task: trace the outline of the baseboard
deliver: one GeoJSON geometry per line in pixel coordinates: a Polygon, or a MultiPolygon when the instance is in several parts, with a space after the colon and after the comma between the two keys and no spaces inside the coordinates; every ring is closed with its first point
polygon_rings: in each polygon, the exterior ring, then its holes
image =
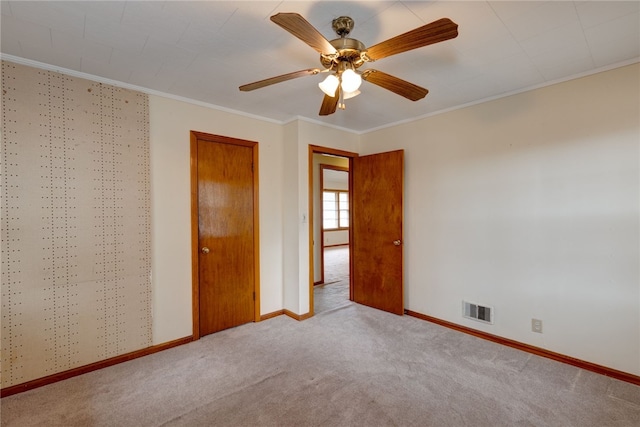
{"type": "Polygon", "coordinates": [[[152,346],[121,355],[75,368],[62,372],[4,388],[0,389],[0,397],[5,397],[40,387],[77,376],[121,363],[168,349],[192,342],[194,337],[189,336],[153,346],[152,346]]]}
{"type": "Polygon", "coordinates": [[[577,367],[589,371],[634,384],[640,386],[640,376],[635,375],[596,364],[534,346],[473,329],[433,317],[409,310],[405,310],[405,314],[414,317],[471,335],[533,354],[577,367]]]}
{"type": "Polygon", "coordinates": [[[349,243],[344,243],[340,244],[326,245],[322,248],[331,248],[349,246],[349,243]]]}
{"type": "Polygon", "coordinates": [[[274,312],[265,314],[260,316],[260,321],[262,321],[279,316],[284,314],[284,310],[279,310],[274,312]]]}
{"type": "Polygon", "coordinates": [[[305,320],[313,316],[311,313],[307,313],[300,315],[297,314],[290,311],[284,308],[283,313],[286,315],[296,320],[300,321],[305,320]]]}
{"type": "Polygon", "coordinates": [[[311,313],[307,313],[302,315],[299,315],[290,311],[291,310],[284,309],[269,313],[261,316],[260,320],[266,320],[283,314],[296,320],[301,321],[305,320],[311,317],[312,317],[311,313]]]}

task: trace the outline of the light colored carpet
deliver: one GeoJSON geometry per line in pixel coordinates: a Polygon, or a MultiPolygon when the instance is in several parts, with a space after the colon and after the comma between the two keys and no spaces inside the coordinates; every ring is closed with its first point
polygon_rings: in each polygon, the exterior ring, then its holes
{"type": "Polygon", "coordinates": [[[325,284],[334,283],[340,281],[349,280],[349,246],[337,246],[335,247],[329,247],[324,249],[324,265],[325,269],[324,280],[325,284]]]}
{"type": "Polygon", "coordinates": [[[399,316],[351,303],[301,322],[282,316],[209,335],[196,342],[2,399],[2,426],[10,426],[419,426],[640,426],[640,387],[492,343],[408,316],[399,316]]]}
{"type": "Polygon", "coordinates": [[[349,300],[349,247],[347,246],[324,248],[324,284],[314,286],[314,313],[319,313],[338,308],[352,303],[349,300]]]}

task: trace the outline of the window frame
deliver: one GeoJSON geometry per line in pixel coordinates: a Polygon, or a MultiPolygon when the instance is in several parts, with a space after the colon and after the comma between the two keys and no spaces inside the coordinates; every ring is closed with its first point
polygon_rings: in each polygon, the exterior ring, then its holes
{"type": "Polygon", "coordinates": [[[334,231],[349,230],[350,218],[350,199],[348,190],[325,188],[327,189],[322,189],[321,195],[322,207],[322,223],[321,225],[322,231],[334,231]],[[338,227],[326,228],[324,224],[325,218],[325,209],[324,193],[335,193],[335,210],[338,227]],[[340,209],[340,194],[345,194],[347,197],[347,209],[340,209]],[[342,210],[347,212],[346,226],[340,226],[341,215],[340,214],[342,210]]]}

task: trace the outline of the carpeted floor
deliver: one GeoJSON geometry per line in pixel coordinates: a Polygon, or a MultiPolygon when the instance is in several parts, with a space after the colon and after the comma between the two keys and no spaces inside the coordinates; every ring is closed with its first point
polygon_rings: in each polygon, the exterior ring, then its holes
{"type": "Polygon", "coordinates": [[[349,300],[349,247],[346,246],[324,248],[324,284],[314,286],[314,313],[319,313],[337,308],[352,303],[349,300]]]}
{"type": "Polygon", "coordinates": [[[350,304],[299,322],[284,316],[242,326],[204,337],[196,342],[2,399],[2,426],[8,426],[436,426],[553,426],[608,427],[640,425],[640,387],[489,342],[408,316],[398,316],[356,304],[350,304]]]}

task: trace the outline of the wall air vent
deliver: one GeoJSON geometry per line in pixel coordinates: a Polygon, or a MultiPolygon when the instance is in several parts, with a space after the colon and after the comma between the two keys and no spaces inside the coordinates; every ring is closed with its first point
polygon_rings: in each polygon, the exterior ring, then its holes
{"type": "Polygon", "coordinates": [[[463,317],[479,321],[484,323],[493,324],[493,307],[479,305],[479,304],[463,301],[462,313],[463,317]]]}

